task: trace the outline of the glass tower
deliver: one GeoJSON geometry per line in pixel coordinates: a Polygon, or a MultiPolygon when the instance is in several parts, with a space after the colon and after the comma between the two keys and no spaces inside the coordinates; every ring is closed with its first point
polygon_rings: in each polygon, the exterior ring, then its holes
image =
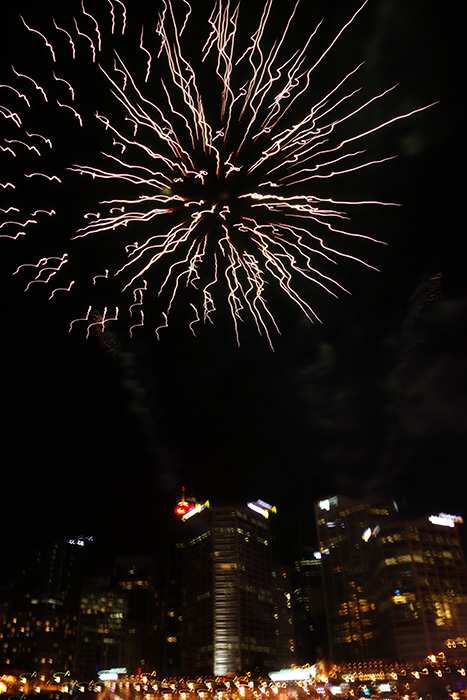
{"type": "Polygon", "coordinates": [[[437,515],[413,519],[401,517],[395,502],[355,501],[338,495],[315,504],[315,512],[321,553],[325,602],[331,655],[334,661],[355,662],[378,659],[406,662],[419,660],[443,650],[450,639],[465,638],[467,626],[467,569],[457,527],[463,520],[458,516],[437,515]]]}
{"type": "Polygon", "coordinates": [[[251,509],[251,505],[206,508],[201,512],[195,512],[184,523],[185,535],[183,545],[183,590],[182,667],[184,673],[224,675],[257,668],[262,671],[274,669],[274,605],[272,589],[272,567],[268,508],[251,509]]]}

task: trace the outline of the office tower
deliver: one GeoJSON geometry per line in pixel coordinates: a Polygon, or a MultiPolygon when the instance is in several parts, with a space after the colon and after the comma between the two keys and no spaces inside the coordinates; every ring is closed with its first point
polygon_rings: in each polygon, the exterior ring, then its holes
{"type": "Polygon", "coordinates": [[[123,666],[123,639],[124,625],[127,609],[124,590],[113,586],[110,577],[87,577],[83,584],[78,621],[77,638],[73,668],[73,672],[81,678],[93,678],[98,670],[123,666]]]}
{"type": "Polygon", "coordinates": [[[112,576],[86,578],[82,589],[75,656],[73,671],[81,677],[92,678],[96,671],[113,667],[124,667],[135,674],[139,670],[162,668],[163,658],[163,635],[162,606],[157,592],[155,563],[151,556],[126,556],[115,558],[112,576]]]}
{"type": "Polygon", "coordinates": [[[395,518],[395,509],[393,505],[354,502],[340,496],[319,501],[315,508],[318,536],[320,546],[329,643],[331,658],[335,661],[358,661],[375,658],[379,656],[377,614],[374,597],[376,584],[375,565],[378,559],[376,538],[370,536],[366,542],[362,537],[363,533],[377,532],[385,518],[395,518]]]}
{"type": "Polygon", "coordinates": [[[126,667],[131,671],[161,669],[163,662],[163,608],[158,590],[156,566],[154,559],[150,556],[127,556],[116,558],[114,563],[113,580],[115,587],[124,593],[125,607],[125,613],[123,631],[122,665],[126,667]]]}
{"type": "Polygon", "coordinates": [[[269,519],[272,507],[260,501],[242,506],[194,507],[184,515],[183,566],[183,584],[182,671],[188,674],[210,674],[219,675],[257,669],[262,673],[275,667],[274,603],[272,589],[272,568],[269,519]]]}
{"type": "Polygon", "coordinates": [[[292,580],[296,646],[296,660],[299,665],[316,662],[329,654],[328,648],[326,618],[322,577],[322,570],[321,553],[310,547],[302,546],[299,557],[295,560],[291,574],[292,580]]]}
{"type": "Polygon", "coordinates": [[[461,521],[459,516],[428,516],[416,519],[402,518],[394,502],[356,501],[338,495],[316,503],[315,511],[322,559],[324,591],[331,656],[336,661],[354,662],[378,659],[396,660],[404,662],[415,661],[444,650],[449,639],[465,637],[467,618],[467,570],[457,528],[461,521]]]}
{"type": "Polygon", "coordinates": [[[163,675],[173,677],[182,675],[181,656],[181,647],[183,619],[182,614],[183,586],[183,542],[185,535],[185,523],[180,519],[186,510],[181,513],[175,512],[176,517],[170,519],[167,546],[166,575],[164,598],[164,627],[165,639],[164,648],[163,675]]]}
{"type": "Polygon", "coordinates": [[[392,655],[402,659],[421,658],[440,651],[446,652],[448,640],[465,638],[467,634],[467,570],[458,530],[461,519],[457,516],[433,515],[426,517],[403,521],[397,526],[386,529],[380,536],[382,555],[377,571],[381,586],[376,592],[376,604],[379,611],[383,651],[392,650],[392,655]]]}
{"type": "Polygon", "coordinates": [[[21,668],[29,670],[71,669],[75,645],[76,623],[80,588],[86,554],[93,537],[74,537],[48,543],[25,556],[17,573],[8,601],[4,603],[0,628],[0,634],[4,640],[0,652],[0,661],[13,668],[21,668]]]}
{"type": "Polygon", "coordinates": [[[273,613],[277,668],[288,668],[297,663],[293,601],[290,572],[289,567],[274,561],[272,571],[272,589],[274,608],[274,615],[273,613]]]}

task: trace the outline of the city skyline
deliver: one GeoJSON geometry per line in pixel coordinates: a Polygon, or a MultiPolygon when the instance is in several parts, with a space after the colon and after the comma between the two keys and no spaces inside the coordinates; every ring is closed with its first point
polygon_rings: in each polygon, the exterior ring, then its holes
{"type": "MultiPolygon", "coordinates": [[[[462,219],[456,207],[461,198],[460,182],[454,171],[466,99],[459,92],[461,73],[458,3],[449,3],[440,17],[430,15],[421,1],[379,0],[368,4],[361,24],[356,23],[344,48],[357,60],[365,60],[369,90],[402,81],[391,107],[440,101],[436,107],[386,133],[377,148],[397,158],[368,181],[388,199],[402,204],[390,212],[370,212],[359,223],[389,244],[368,252],[379,272],[341,268],[352,295],[326,301],[322,309],[323,324],[311,326],[279,298],[272,297],[281,330],[273,352],[247,323],[238,348],[228,318],[218,317],[214,326],[203,327],[194,339],[182,311],[164,338],[157,342],[151,329],[132,339],[111,329],[86,341],[81,333],[68,333],[68,310],[62,300],[41,301],[32,289],[26,295],[11,275],[14,252],[8,241],[1,241],[1,353],[4,412],[2,427],[4,518],[0,540],[10,554],[57,534],[92,535],[118,549],[139,548],[156,542],[182,486],[198,498],[264,498],[289,515],[292,528],[309,527],[312,502],[336,493],[352,494],[382,492],[407,499],[413,507],[463,512],[466,498],[459,490],[466,444],[466,309],[465,275],[460,257],[462,219]]],[[[33,5],[25,0],[16,8],[7,8],[2,31],[8,32],[20,9],[26,15],[33,5]]],[[[2,67],[10,71],[7,50],[16,33],[2,43],[2,67]]],[[[54,10],[54,2],[40,8],[54,10]]]]}
{"type": "Polygon", "coordinates": [[[396,504],[386,499],[351,499],[338,495],[313,503],[318,535],[317,549],[289,540],[287,558],[277,550],[275,538],[276,508],[262,499],[219,506],[206,501],[181,514],[176,503],[163,561],[150,552],[128,554],[108,560],[99,551],[92,556],[93,541],[75,538],[47,543],[20,563],[12,590],[2,585],[2,664],[6,668],[45,673],[58,667],[90,681],[100,669],[118,666],[135,671],[157,672],[158,677],[241,674],[249,670],[261,675],[296,664],[337,663],[343,669],[366,665],[394,671],[401,664],[414,664],[412,668],[453,655],[462,660],[465,656],[465,620],[467,616],[467,569],[458,531],[462,526],[462,517],[443,513],[412,516],[399,512],[396,504]]]}

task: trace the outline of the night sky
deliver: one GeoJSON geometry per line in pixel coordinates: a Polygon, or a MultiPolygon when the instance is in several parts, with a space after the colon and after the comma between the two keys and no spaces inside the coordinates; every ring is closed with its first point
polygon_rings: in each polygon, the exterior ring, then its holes
{"type": "MultiPolygon", "coordinates": [[[[86,340],[82,329],[67,330],[74,310],[64,297],[49,302],[41,289],[23,293],[24,286],[12,273],[20,262],[14,243],[0,239],[2,305],[0,309],[2,385],[2,548],[13,552],[60,535],[92,534],[105,552],[141,551],[162,546],[166,522],[184,485],[188,494],[213,503],[261,498],[277,505],[278,519],[295,539],[312,540],[312,503],[335,492],[355,496],[380,493],[405,499],[413,509],[466,511],[464,483],[467,403],[467,298],[465,284],[464,222],[462,176],[465,111],[462,36],[466,16],[460,2],[447,1],[432,15],[422,0],[372,0],[330,60],[330,71],[341,61],[366,61],[363,75],[368,96],[399,81],[399,88],[364,120],[380,120],[438,100],[439,104],[372,137],[367,144],[376,157],[399,154],[397,159],[354,177],[346,186],[363,198],[374,196],[403,205],[392,209],[371,207],[355,214],[356,228],[387,242],[386,246],[356,242],[355,252],[379,269],[379,273],[347,260],[339,266],[339,280],[353,293],[337,300],[304,286],[323,323],[312,325],[280,291],[268,289],[269,304],[282,333],[273,336],[274,352],[248,319],[241,328],[238,348],[229,312],[220,307],[213,326],[198,326],[196,339],[190,332],[183,298],[175,305],[171,325],[158,342],[150,326],[129,339],[127,328],[114,325],[86,340]]],[[[30,37],[16,16],[37,17],[38,5],[23,0],[6,14],[1,82],[12,84],[8,58],[19,36],[26,52],[30,37]]],[[[359,3],[318,3],[312,19],[331,14],[331,24],[349,16],[359,3]]],[[[49,0],[40,4],[40,13],[52,15],[57,6],[49,0]]],[[[149,12],[140,1],[130,12],[149,12]]],[[[2,173],[11,162],[2,158],[2,173]]],[[[319,80],[328,79],[324,65],[319,80]]]]}

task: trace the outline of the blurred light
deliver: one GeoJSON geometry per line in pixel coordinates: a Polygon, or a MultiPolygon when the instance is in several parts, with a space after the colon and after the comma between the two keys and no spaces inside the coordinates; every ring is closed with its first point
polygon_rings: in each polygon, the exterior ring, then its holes
{"type": "Polygon", "coordinates": [[[263,517],[268,518],[270,512],[274,513],[278,512],[277,511],[276,507],[269,504],[259,499],[254,502],[247,502],[247,506],[254,511],[262,515],[263,517]]]}
{"type": "Polygon", "coordinates": [[[268,674],[272,681],[277,681],[300,680],[307,680],[311,678],[312,672],[311,668],[298,668],[282,669],[276,672],[271,672],[268,674]]]}
{"type": "Polygon", "coordinates": [[[182,521],[185,521],[197,514],[203,511],[204,509],[209,508],[209,501],[206,501],[204,504],[196,503],[186,514],[181,517],[182,521]]]}
{"type": "Polygon", "coordinates": [[[397,594],[393,596],[392,599],[395,604],[403,604],[407,603],[407,598],[405,595],[397,594]]]}
{"type": "Polygon", "coordinates": [[[362,539],[366,542],[368,542],[371,537],[375,537],[379,534],[380,530],[380,526],[376,525],[373,529],[369,527],[362,533],[362,539]]]}
{"type": "Polygon", "coordinates": [[[186,501],[179,501],[175,507],[174,511],[176,515],[183,518],[187,513],[195,507],[195,503],[190,503],[186,501]]]}
{"type": "Polygon", "coordinates": [[[335,496],[330,498],[322,500],[318,502],[318,507],[322,510],[330,511],[331,506],[337,506],[338,504],[338,497],[335,496]]]}
{"type": "Polygon", "coordinates": [[[427,518],[432,524],[446,526],[453,528],[456,524],[463,523],[463,518],[459,515],[451,515],[444,513],[440,513],[437,515],[432,515],[427,518]]]}

